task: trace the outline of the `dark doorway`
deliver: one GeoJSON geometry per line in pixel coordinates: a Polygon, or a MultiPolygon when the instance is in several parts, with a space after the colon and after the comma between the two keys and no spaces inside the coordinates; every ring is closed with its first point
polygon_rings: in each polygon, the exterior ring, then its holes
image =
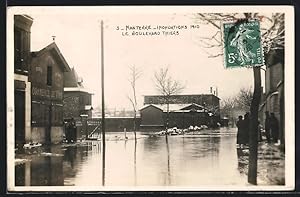
{"type": "Polygon", "coordinates": [[[15,90],[15,146],[18,147],[19,145],[23,145],[25,142],[25,91],[23,91],[15,90]]]}

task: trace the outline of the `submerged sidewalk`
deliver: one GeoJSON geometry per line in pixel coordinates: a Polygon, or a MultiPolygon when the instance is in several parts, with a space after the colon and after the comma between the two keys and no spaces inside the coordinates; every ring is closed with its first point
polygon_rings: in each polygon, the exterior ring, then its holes
{"type": "MultiPolygon", "coordinates": [[[[258,146],[258,160],[257,169],[258,175],[257,177],[258,181],[258,185],[285,185],[285,154],[281,146],[276,145],[273,143],[260,142],[258,146]]],[[[247,176],[248,172],[248,165],[249,149],[237,149],[239,171],[247,176]]]]}

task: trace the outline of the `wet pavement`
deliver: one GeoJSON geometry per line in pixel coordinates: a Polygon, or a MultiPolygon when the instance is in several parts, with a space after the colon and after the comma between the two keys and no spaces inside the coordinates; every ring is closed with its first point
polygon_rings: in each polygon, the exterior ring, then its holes
{"type": "MultiPolygon", "coordinates": [[[[138,133],[138,141],[133,140],[133,133],[127,132],[128,140],[124,140],[124,133],[106,133],[105,169],[105,175],[103,178],[102,160],[103,152],[102,141],[79,142],[75,144],[66,144],[47,146],[24,150],[19,150],[16,155],[15,166],[15,182],[16,186],[127,186],[177,186],[196,187],[208,185],[222,186],[226,185],[247,186],[248,156],[250,152],[246,149],[236,149],[236,128],[223,128],[216,130],[203,130],[193,134],[188,134],[177,136],[172,136],[150,137],[142,133],[138,133]]],[[[259,144],[258,177],[258,185],[284,185],[284,153],[280,151],[278,146],[272,145],[268,145],[263,142],[259,144]]]]}

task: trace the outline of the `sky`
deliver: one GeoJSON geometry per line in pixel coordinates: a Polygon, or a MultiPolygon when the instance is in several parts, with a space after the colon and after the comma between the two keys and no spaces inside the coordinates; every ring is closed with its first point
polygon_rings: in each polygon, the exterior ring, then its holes
{"type": "MultiPolygon", "coordinates": [[[[253,86],[253,76],[252,69],[241,68],[231,69],[224,69],[223,56],[210,59],[205,49],[199,45],[199,37],[212,36],[215,31],[211,26],[200,24],[195,20],[195,12],[162,11],[158,12],[140,12],[113,10],[98,11],[63,9],[50,9],[44,8],[36,10],[25,9],[21,12],[30,15],[34,20],[31,30],[31,51],[38,51],[50,44],[54,35],[57,45],[70,67],[74,67],[77,72],[83,79],[84,86],[94,93],[92,100],[94,107],[101,105],[100,40],[100,20],[104,21],[104,55],[105,77],[105,104],[107,108],[130,109],[131,105],[127,97],[131,92],[129,81],[130,73],[129,66],[134,65],[142,71],[142,75],[137,82],[138,107],[143,107],[143,95],[158,93],[154,85],[154,72],[161,68],[169,67],[171,77],[185,84],[185,88],[182,94],[208,94],[211,86],[218,88],[218,97],[222,99],[237,94],[240,88],[253,86]],[[143,25],[152,27],[168,25],[178,25],[187,26],[187,29],[178,30],[178,35],[164,35],[154,36],[131,35],[132,31],[127,31],[131,36],[123,36],[124,31],[117,30],[118,26],[125,29],[126,25],[131,26],[143,25]],[[190,25],[199,25],[199,28],[190,28],[190,25]]],[[[214,50],[217,54],[223,48],[218,48],[214,50]]]]}

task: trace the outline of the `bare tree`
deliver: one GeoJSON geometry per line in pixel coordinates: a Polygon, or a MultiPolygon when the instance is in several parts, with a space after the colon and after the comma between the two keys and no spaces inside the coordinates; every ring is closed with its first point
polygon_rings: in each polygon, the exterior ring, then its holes
{"type": "Polygon", "coordinates": [[[127,96],[132,105],[132,106],[134,113],[134,119],[133,126],[135,138],[136,141],[136,124],[137,108],[138,107],[137,104],[136,87],[137,80],[141,77],[142,73],[141,70],[134,65],[129,67],[130,71],[129,83],[130,83],[131,88],[132,92],[131,96],[127,96]]]}
{"type": "Polygon", "coordinates": [[[238,110],[244,111],[245,113],[249,111],[250,110],[251,102],[253,97],[252,88],[250,87],[246,88],[244,87],[240,89],[237,95],[223,99],[221,102],[221,106],[220,107],[223,115],[227,114],[227,115],[231,114],[231,110],[237,109],[238,110]]]}
{"type": "Polygon", "coordinates": [[[167,106],[167,112],[166,125],[166,129],[168,129],[169,123],[169,111],[170,97],[173,95],[180,93],[184,90],[185,86],[179,81],[174,79],[170,76],[169,75],[169,69],[167,68],[160,68],[159,71],[155,72],[154,76],[155,78],[155,86],[158,92],[163,96],[164,100],[164,102],[167,106]]]}
{"type": "MultiPolygon", "coordinates": [[[[221,111],[222,114],[227,116],[229,118],[232,123],[234,123],[234,109],[235,111],[237,100],[236,102],[236,97],[230,97],[223,99],[221,102],[221,107],[220,105],[221,111]]],[[[233,127],[233,124],[232,125],[233,127]]]]}
{"type": "Polygon", "coordinates": [[[221,13],[198,13],[196,17],[197,20],[204,25],[209,25],[214,28],[212,36],[206,37],[198,37],[199,45],[207,52],[209,57],[214,57],[223,56],[222,49],[223,43],[223,39],[221,35],[221,25],[222,21],[231,20],[238,20],[242,18],[256,18],[262,20],[261,26],[260,31],[261,29],[261,39],[262,45],[264,49],[264,53],[267,54],[271,51],[284,48],[284,37],[285,33],[284,22],[284,13],[274,13],[270,15],[263,15],[259,13],[243,13],[245,14],[237,13],[229,13],[225,14],[221,13]],[[216,52],[216,48],[221,49],[216,52]]]}
{"type": "Polygon", "coordinates": [[[252,88],[251,87],[245,88],[246,87],[242,88],[241,88],[238,94],[236,99],[238,104],[241,109],[245,111],[249,111],[251,106],[251,103],[253,96],[252,88]]]}
{"type": "Polygon", "coordinates": [[[231,114],[231,112],[235,106],[236,102],[236,98],[234,97],[229,97],[227,98],[226,98],[221,101],[221,105],[220,107],[222,111],[223,114],[227,114],[227,115],[231,114]]]}
{"type": "MultiPolygon", "coordinates": [[[[234,13],[229,14],[217,13],[212,13],[206,14],[200,13],[197,14],[198,20],[205,24],[212,26],[215,30],[212,37],[198,38],[202,46],[209,55],[209,57],[214,57],[223,56],[222,48],[223,44],[222,36],[217,36],[221,34],[221,22],[229,19],[238,21],[242,19],[247,20],[251,18],[255,18],[264,19],[265,23],[261,23],[261,41],[264,49],[264,53],[267,54],[271,51],[284,48],[284,36],[285,32],[284,23],[284,13],[275,13],[270,16],[264,15],[257,13],[246,13],[242,14],[234,13]],[[217,53],[212,53],[207,51],[208,49],[219,49],[217,53]]],[[[253,67],[254,81],[254,89],[250,107],[250,135],[249,148],[250,152],[249,157],[248,182],[253,184],[257,184],[257,148],[258,144],[257,140],[258,126],[258,111],[261,93],[261,78],[260,67],[253,67]]]]}
{"type": "Polygon", "coordinates": [[[240,113],[245,112],[243,113],[249,112],[252,100],[253,94],[252,96],[252,91],[251,87],[246,88],[244,87],[239,90],[239,91],[236,95],[222,99],[221,102],[220,110],[222,114],[228,117],[231,121],[233,124],[235,121],[236,116],[238,111],[239,114],[240,113]]]}

